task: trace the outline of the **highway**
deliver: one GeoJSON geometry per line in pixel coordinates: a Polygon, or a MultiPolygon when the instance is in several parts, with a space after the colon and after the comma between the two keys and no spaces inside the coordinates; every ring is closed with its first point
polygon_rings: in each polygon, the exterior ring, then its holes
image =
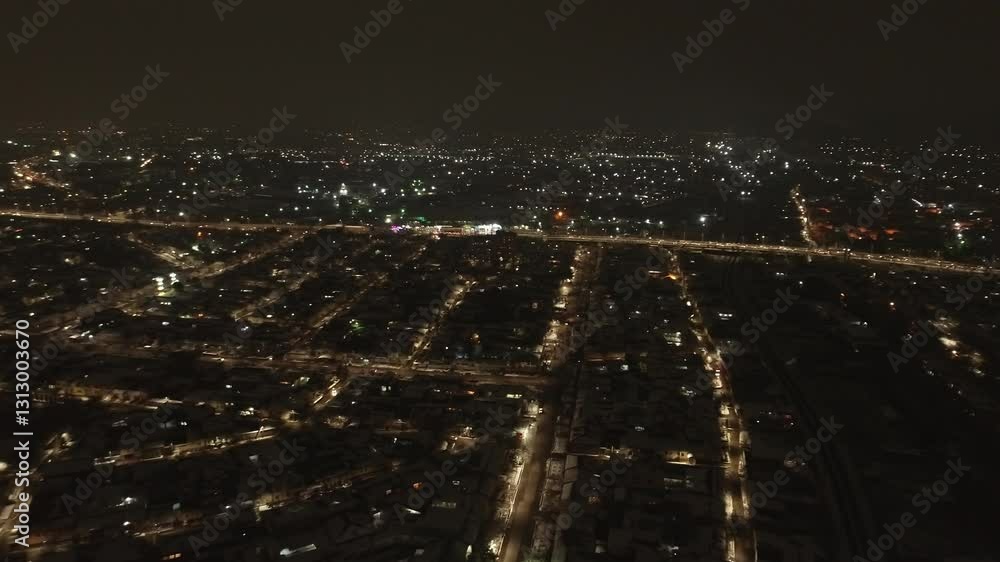
{"type": "MultiPolygon", "coordinates": [[[[800,255],[805,257],[843,259],[846,255],[849,260],[937,271],[970,274],[1000,274],[1000,269],[973,265],[933,258],[848,251],[844,249],[748,243],[683,240],[671,238],[575,234],[559,234],[525,230],[513,230],[515,234],[521,237],[559,242],[596,243],[618,245],[656,245],[683,250],[761,253],[785,255],[800,255]]],[[[354,225],[338,224],[319,225],[223,222],[180,222],[57,213],[25,211],[17,209],[0,209],[0,216],[7,216],[45,220],[90,221],[102,223],[171,228],[190,228],[249,231],[284,230],[314,231],[320,229],[340,229],[354,233],[372,233],[374,228],[368,225],[354,225]]],[[[435,233],[429,229],[428,234],[435,233]]]]}
{"type": "Polygon", "coordinates": [[[228,221],[220,222],[200,222],[170,221],[147,219],[137,219],[119,216],[107,216],[28,211],[17,209],[0,209],[0,216],[7,216],[43,220],[49,220],[79,222],[95,222],[105,224],[115,224],[164,228],[194,228],[206,230],[266,231],[271,230],[313,231],[321,229],[342,229],[356,233],[367,233],[371,231],[371,227],[364,225],[347,225],[341,224],[315,225],[307,225],[292,223],[245,223],[228,221]]]}
{"type": "Polygon", "coordinates": [[[800,255],[805,257],[842,259],[846,256],[851,260],[948,272],[972,274],[1000,274],[1000,269],[977,266],[939,259],[907,256],[892,254],[878,254],[852,251],[845,253],[845,249],[816,248],[781,245],[682,240],[666,238],[649,238],[618,236],[564,234],[553,234],[531,231],[515,231],[520,236],[551,241],[560,241],[586,243],[652,245],[670,247],[678,250],[713,251],[759,253],[786,255],[800,255]]]}

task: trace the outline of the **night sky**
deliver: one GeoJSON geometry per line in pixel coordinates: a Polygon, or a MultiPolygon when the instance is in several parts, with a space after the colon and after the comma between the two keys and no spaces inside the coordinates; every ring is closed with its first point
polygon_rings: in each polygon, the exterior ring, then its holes
{"type": "Polygon", "coordinates": [[[834,133],[933,136],[936,127],[946,125],[985,141],[998,121],[995,59],[1000,41],[994,27],[1000,16],[1000,3],[982,0],[927,0],[886,43],[876,21],[892,16],[892,0],[811,1],[805,0],[751,0],[745,12],[739,7],[749,0],[586,0],[553,31],[544,12],[558,9],[559,0],[401,0],[403,9],[348,65],[340,43],[353,41],[354,28],[370,21],[369,10],[386,8],[389,0],[245,0],[220,20],[211,0],[70,0],[15,56],[7,32],[21,32],[21,17],[40,11],[36,0],[5,0],[0,11],[4,34],[1,126],[6,128],[37,122],[53,126],[83,126],[111,116],[111,101],[141,82],[146,66],[158,64],[171,75],[130,116],[125,126],[170,123],[212,126],[265,121],[273,107],[288,106],[299,126],[362,127],[437,126],[445,109],[474,91],[479,76],[491,75],[503,85],[466,124],[472,130],[530,131],[554,127],[600,127],[604,118],[617,115],[634,128],[732,129],[742,132],[771,132],[777,119],[806,101],[810,86],[824,84],[836,94],[803,131],[804,135],[834,133]],[[671,55],[686,48],[687,37],[704,30],[701,20],[717,18],[728,7],[736,19],[681,75],[671,55]]]}

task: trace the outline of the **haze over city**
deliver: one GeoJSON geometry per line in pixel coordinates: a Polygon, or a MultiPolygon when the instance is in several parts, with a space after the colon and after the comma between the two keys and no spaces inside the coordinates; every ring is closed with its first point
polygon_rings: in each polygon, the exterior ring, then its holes
{"type": "Polygon", "coordinates": [[[17,562],[273,561],[708,562],[977,562],[995,559],[996,439],[1000,418],[998,239],[1000,156],[995,135],[995,4],[922,0],[819,3],[718,0],[697,3],[554,0],[527,3],[388,0],[317,2],[16,0],[0,8],[7,41],[0,135],[0,340],[10,376],[0,381],[0,414],[11,420],[0,458],[0,554],[17,562]]]}

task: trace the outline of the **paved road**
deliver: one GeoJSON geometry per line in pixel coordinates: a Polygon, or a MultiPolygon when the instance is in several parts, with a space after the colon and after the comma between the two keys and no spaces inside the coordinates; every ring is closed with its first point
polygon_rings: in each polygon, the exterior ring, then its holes
{"type": "Polygon", "coordinates": [[[530,457],[524,465],[514,503],[513,511],[499,556],[499,562],[518,562],[521,552],[533,533],[534,525],[534,515],[537,509],[542,485],[544,483],[546,463],[553,446],[555,414],[558,404],[550,404],[542,415],[538,416],[536,425],[533,429],[528,446],[530,457]]]}
{"type": "MultiPolygon", "coordinates": [[[[684,240],[665,238],[569,234],[553,234],[537,231],[518,230],[514,233],[523,237],[553,241],[562,241],[588,243],[656,245],[693,250],[707,250],[794,255],[831,258],[844,258],[845,250],[778,245],[684,240]]],[[[272,230],[308,230],[341,228],[349,232],[360,233],[372,232],[374,228],[367,225],[348,225],[342,224],[316,225],[221,222],[186,223],[151,220],[138,220],[121,217],[101,217],[97,216],[25,211],[16,209],[0,209],[0,216],[12,216],[45,220],[91,221],[114,224],[125,224],[152,227],[167,227],[257,231],[272,230]]],[[[1000,274],[1000,269],[978,266],[938,259],[851,251],[848,255],[852,260],[941,271],[972,274],[1000,274]]]]}
{"type": "Polygon", "coordinates": [[[878,254],[862,252],[850,252],[845,254],[845,250],[764,244],[730,243],[724,242],[677,240],[678,239],[565,234],[553,234],[531,231],[517,231],[518,236],[554,241],[583,242],[596,242],[610,244],[656,245],[691,250],[710,250],[755,253],[766,253],[831,258],[844,258],[846,254],[851,260],[902,266],[924,269],[975,274],[1000,274],[1000,269],[977,266],[933,258],[925,258],[891,254],[878,254]]]}
{"type": "Polygon", "coordinates": [[[227,221],[221,222],[191,222],[136,219],[118,216],[83,215],[75,214],[27,211],[16,209],[0,209],[0,216],[9,216],[45,220],[53,220],[95,222],[106,224],[119,224],[152,227],[193,228],[209,230],[228,230],[251,231],[283,230],[312,231],[320,229],[333,229],[342,228],[351,232],[362,233],[370,232],[371,228],[366,225],[345,225],[340,223],[323,225],[307,225],[292,223],[244,223],[227,221]]]}
{"type": "MultiPolygon", "coordinates": [[[[877,536],[865,493],[861,486],[854,463],[850,460],[846,444],[841,437],[824,444],[815,457],[815,461],[839,537],[842,558],[863,552],[866,547],[865,540],[871,536],[877,536]]],[[[764,331],[761,336],[756,347],[765,365],[779,380],[798,415],[800,430],[805,439],[817,434],[822,424],[821,414],[798,383],[801,378],[796,366],[790,365],[778,354],[774,331],[764,331]]],[[[740,266],[741,257],[734,257],[727,265],[725,286],[732,300],[739,308],[745,319],[757,314],[758,304],[744,288],[753,286],[752,272],[740,266]]]]}

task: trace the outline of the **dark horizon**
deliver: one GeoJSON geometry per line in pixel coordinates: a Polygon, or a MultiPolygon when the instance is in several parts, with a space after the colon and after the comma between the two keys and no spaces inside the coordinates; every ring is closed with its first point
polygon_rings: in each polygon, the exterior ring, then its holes
{"type": "MultiPolygon", "coordinates": [[[[986,27],[1000,12],[996,5],[973,7],[970,2],[927,2],[885,41],[877,21],[892,18],[893,2],[816,5],[752,2],[724,0],[684,7],[583,3],[553,31],[545,13],[561,5],[554,0],[523,7],[492,2],[470,6],[452,2],[420,4],[402,0],[402,9],[348,64],[342,49],[371,18],[370,11],[385,9],[387,2],[351,2],[335,6],[285,2],[279,7],[245,2],[225,12],[221,22],[212,3],[172,5],[111,2],[97,6],[69,1],[31,40],[5,53],[13,80],[2,96],[8,110],[0,121],[5,130],[40,121],[49,127],[87,127],[110,115],[111,102],[140,82],[149,64],[171,74],[129,117],[123,128],[171,122],[198,127],[257,122],[275,107],[286,106],[299,116],[298,127],[388,129],[400,123],[432,127],[453,103],[472,93],[479,76],[492,75],[503,87],[466,124],[469,130],[530,132],[553,128],[593,128],[610,115],[643,129],[725,130],[766,135],[781,117],[806,101],[811,87],[824,84],[837,95],[802,132],[803,137],[855,136],[925,139],[938,127],[950,125],[987,143],[998,114],[992,96],[996,79],[986,72],[999,41],[986,27]],[[733,9],[734,21],[679,73],[672,54],[686,50],[687,38],[704,30],[703,20],[718,20],[722,9],[733,9]]],[[[5,32],[20,33],[24,18],[39,10],[37,1],[18,1],[4,5],[5,32]]]]}

